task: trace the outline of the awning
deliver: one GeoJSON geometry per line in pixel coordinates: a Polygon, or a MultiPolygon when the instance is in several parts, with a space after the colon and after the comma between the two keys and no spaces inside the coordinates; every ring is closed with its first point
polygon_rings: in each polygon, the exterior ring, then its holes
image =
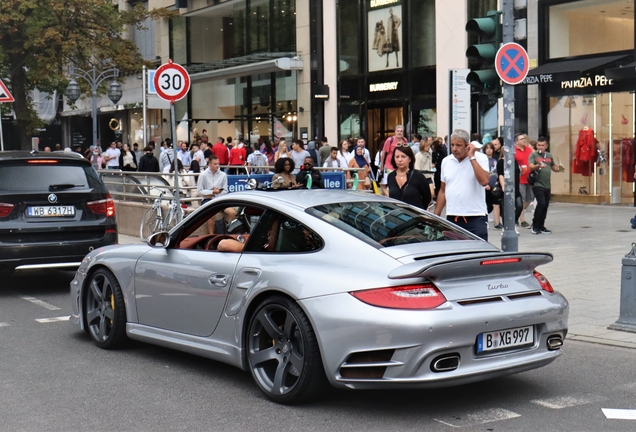
{"type": "Polygon", "coordinates": [[[635,79],[636,77],[636,62],[634,62],[629,64],[615,68],[606,69],[605,74],[608,78],[616,80],[635,79]]]}
{"type": "Polygon", "coordinates": [[[192,81],[226,79],[237,77],[290,70],[303,70],[303,61],[299,56],[295,55],[291,57],[282,56],[278,53],[265,53],[263,54],[235,58],[212,63],[191,65],[186,68],[190,75],[192,81]]]}
{"type": "Polygon", "coordinates": [[[529,71],[528,77],[538,77],[534,80],[526,78],[526,83],[531,84],[545,82],[552,82],[572,79],[576,79],[590,71],[597,69],[625,58],[627,55],[614,55],[594,58],[557,61],[544,64],[529,71]],[[544,78],[553,75],[550,79],[544,78]]]}

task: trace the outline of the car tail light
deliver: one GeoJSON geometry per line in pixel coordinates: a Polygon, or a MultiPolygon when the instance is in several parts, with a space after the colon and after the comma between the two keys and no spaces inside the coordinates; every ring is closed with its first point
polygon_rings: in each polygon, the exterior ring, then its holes
{"type": "Polygon", "coordinates": [[[540,273],[534,270],[533,274],[538,281],[541,286],[541,288],[545,291],[546,291],[553,294],[554,290],[551,285],[547,278],[540,273]]]}
{"type": "Polygon", "coordinates": [[[14,207],[14,204],[0,203],[0,217],[5,217],[9,215],[12,211],[14,207]]]}
{"type": "Polygon", "coordinates": [[[107,217],[111,217],[115,215],[115,207],[114,202],[111,196],[107,193],[107,198],[102,200],[88,202],[87,205],[91,212],[95,214],[102,215],[106,215],[107,217]]]}
{"type": "Polygon", "coordinates": [[[481,260],[480,265],[491,265],[504,264],[520,262],[522,258],[516,257],[518,258],[511,258],[495,259],[482,261],[481,260]]]}
{"type": "Polygon", "coordinates": [[[446,298],[434,285],[430,284],[400,286],[383,288],[352,292],[349,293],[359,300],[368,304],[385,308],[404,309],[430,309],[435,308],[446,302],[446,298]]]}
{"type": "Polygon", "coordinates": [[[32,160],[28,160],[27,163],[30,164],[57,164],[58,160],[37,159],[36,159],[32,160]]]}

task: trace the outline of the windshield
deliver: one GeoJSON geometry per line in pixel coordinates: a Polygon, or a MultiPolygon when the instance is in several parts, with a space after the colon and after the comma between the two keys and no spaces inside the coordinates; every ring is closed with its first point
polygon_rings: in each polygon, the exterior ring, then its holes
{"type": "Polygon", "coordinates": [[[387,202],[354,202],[350,203],[337,203],[313,207],[306,210],[310,214],[376,247],[388,247],[404,244],[451,240],[475,240],[476,238],[462,231],[452,224],[436,218],[429,213],[417,210],[404,204],[387,202]]]}

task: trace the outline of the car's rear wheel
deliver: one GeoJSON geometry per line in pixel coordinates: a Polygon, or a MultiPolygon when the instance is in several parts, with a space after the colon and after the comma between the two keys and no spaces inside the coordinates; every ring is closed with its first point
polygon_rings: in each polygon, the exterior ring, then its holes
{"type": "Polygon", "coordinates": [[[291,299],[281,296],[273,296],[265,300],[259,305],[250,319],[247,337],[247,355],[250,371],[257,384],[269,399],[278,403],[289,404],[301,403],[320,394],[326,382],[318,344],[312,327],[304,311],[291,299]]]}
{"type": "Polygon", "coordinates": [[[140,237],[142,241],[146,241],[149,236],[159,229],[161,224],[160,220],[157,216],[157,210],[154,206],[147,209],[142,218],[140,229],[140,237]]]}
{"type": "Polygon", "coordinates": [[[112,349],[121,345],[125,339],[126,314],[122,291],[120,286],[114,274],[108,270],[103,268],[97,270],[91,277],[86,294],[84,308],[88,333],[98,346],[105,349],[112,349]]]}

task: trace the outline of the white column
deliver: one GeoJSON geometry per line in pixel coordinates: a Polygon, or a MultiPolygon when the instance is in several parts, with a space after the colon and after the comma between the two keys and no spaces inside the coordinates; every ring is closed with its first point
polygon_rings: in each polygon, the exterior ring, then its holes
{"type": "Polygon", "coordinates": [[[450,113],[449,89],[450,83],[449,71],[454,68],[467,68],[467,62],[465,55],[467,47],[467,38],[465,28],[467,20],[467,7],[466,0],[436,0],[436,64],[437,126],[437,132],[438,136],[450,135],[449,127],[450,113]]]}
{"type": "Polygon", "coordinates": [[[324,67],[324,84],[329,87],[329,99],[325,101],[324,109],[325,125],[325,135],[328,139],[330,143],[337,143],[338,137],[338,83],[337,79],[338,67],[338,58],[336,10],[336,0],[323,0],[323,45],[324,67]]]}

